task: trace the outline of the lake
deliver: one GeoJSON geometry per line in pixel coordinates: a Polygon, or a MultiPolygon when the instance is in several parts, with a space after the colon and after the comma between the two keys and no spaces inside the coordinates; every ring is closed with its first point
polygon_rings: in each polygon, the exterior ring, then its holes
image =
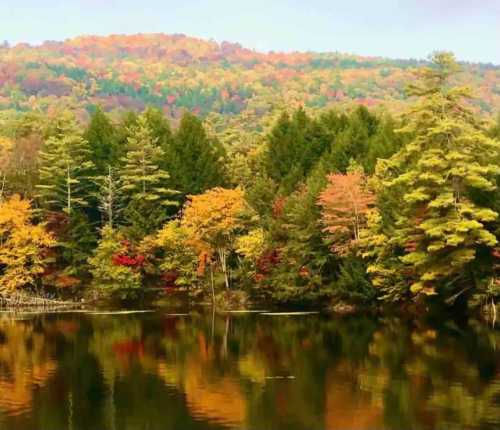
{"type": "Polygon", "coordinates": [[[287,429],[375,430],[380,429],[500,429],[500,332],[478,323],[459,324],[450,321],[438,326],[421,322],[361,317],[337,317],[315,314],[282,315],[259,313],[232,313],[215,315],[209,310],[172,315],[165,311],[134,313],[76,312],[46,314],[0,314],[0,429],[31,430],[94,430],[287,429]]]}

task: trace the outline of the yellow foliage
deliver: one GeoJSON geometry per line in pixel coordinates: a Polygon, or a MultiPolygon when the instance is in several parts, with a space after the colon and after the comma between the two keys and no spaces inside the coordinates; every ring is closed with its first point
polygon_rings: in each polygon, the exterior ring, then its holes
{"type": "Polygon", "coordinates": [[[236,252],[241,255],[252,260],[256,260],[259,256],[260,257],[264,249],[265,239],[264,232],[262,228],[257,228],[259,229],[252,230],[246,235],[242,236],[237,239],[236,246],[236,252]]]}
{"type": "Polygon", "coordinates": [[[20,195],[14,195],[10,199],[0,203],[0,265],[2,266],[0,280],[0,293],[10,292],[24,286],[33,284],[37,275],[43,273],[45,260],[43,253],[44,249],[55,245],[55,241],[42,225],[32,225],[32,210],[29,201],[21,199],[20,195]]]}
{"type": "Polygon", "coordinates": [[[191,200],[186,206],[181,225],[189,230],[192,234],[193,240],[197,239],[211,246],[219,247],[224,245],[228,238],[239,229],[243,227],[243,221],[241,216],[245,209],[245,203],[242,189],[226,189],[217,187],[210,190],[200,195],[191,196],[191,200]]]}

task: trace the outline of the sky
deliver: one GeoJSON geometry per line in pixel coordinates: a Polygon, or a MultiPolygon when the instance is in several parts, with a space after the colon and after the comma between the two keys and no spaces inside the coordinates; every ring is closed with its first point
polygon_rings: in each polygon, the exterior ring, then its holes
{"type": "Polygon", "coordinates": [[[239,42],[246,47],[262,51],[337,51],[364,55],[397,58],[426,58],[435,50],[452,50],[460,60],[500,64],[500,0],[244,0],[0,0],[0,41],[38,43],[47,40],[62,40],[84,34],[106,35],[157,32],[170,34],[179,33],[219,41],[239,42]]]}

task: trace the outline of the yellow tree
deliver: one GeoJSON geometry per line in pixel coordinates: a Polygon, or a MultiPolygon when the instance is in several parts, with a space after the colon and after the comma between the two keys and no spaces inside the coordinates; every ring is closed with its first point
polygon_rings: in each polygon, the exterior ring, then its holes
{"type": "Polygon", "coordinates": [[[227,261],[229,255],[234,249],[236,236],[246,225],[243,215],[246,208],[243,191],[239,189],[214,188],[200,195],[191,196],[190,201],[186,204],[181,225],[187,228],[194,235],[193,239],[206,245],[206,249],[208,249],[217,256],[224,276],[225,285],[229,290],[229,281],[227,261]]]}
{"type": "Polygon", "coordinates": [[[21,199],[19,195],[14,195],[10,199],[0,202],[0,294],[8,293],[25,286],[34,285],[37,276],[43,272],[46,259],[44,255],[44,250],[55,245],[55,241],[42,225],[33,225],[32,220],[33,212],[29,201],[21,199]]]}

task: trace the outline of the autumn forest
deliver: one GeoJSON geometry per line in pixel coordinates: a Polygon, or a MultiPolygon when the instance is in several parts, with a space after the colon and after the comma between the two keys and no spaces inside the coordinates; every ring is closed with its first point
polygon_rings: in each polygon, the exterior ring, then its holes
{"type": "Polygon", "coordinates": [[[123,303],[181,293],[193,301],[214,303],[216,307],[238,309],[265,302],[278,306],[305,306],[342,312],[385,307],[421,313],[434,306],[460,313],[485,311],[495,315],[500,296],[500,68],[492,65],[458,63],[450,52],[436,52],[426,61],[358,57],[339,53],[261,54],[230,43],[219,44],[178,35],[140,35],[134,36],[84,37],[62,42],[0,47],[0,297],[7,302],[33,296],[73,301],[115,300],[123,303]]]}

